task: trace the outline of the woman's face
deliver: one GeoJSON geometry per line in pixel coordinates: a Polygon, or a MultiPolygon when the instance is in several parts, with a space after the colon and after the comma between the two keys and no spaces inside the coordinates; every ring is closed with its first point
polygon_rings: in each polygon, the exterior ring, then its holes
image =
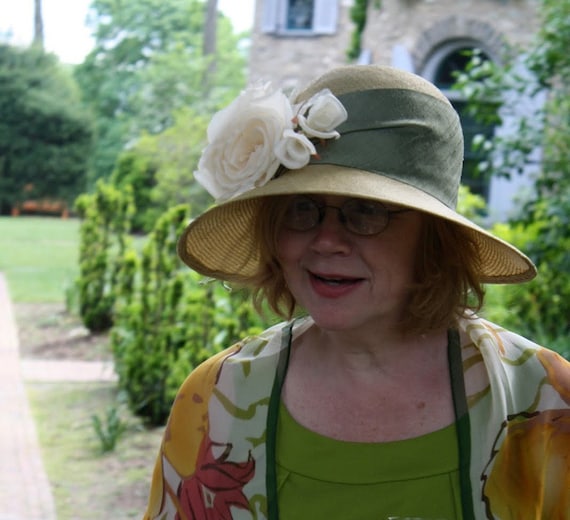
{"type": "MultiPolygon", "coordinates": [[[[303,221],[290,226],[291,214],[287,211],[279,231],[277,243],[277,256],[283,271],[286,282],[297,303],[309,313],[320,328],[332,330],[344,330],[370,327],[373,331],[383,324],[391,326],[399,322],[405,312],[411,285],[414,281],[414,270],[416,254],[422,229],[422,218],[420,212],[408,211],[391,214],[387,227],[376,235],[359,235],[346,228],[338,209],[350,199],[345,197],[324,195],[309,195],[320,207],[326,206],[322,221],[310,229],[298,230],[307,227],[303,221]]],[[[398,210],[396,206],[386,206],[390,210],[398,210]]],[[[288,205],[294,197],[283,202],[288,205]]]]}

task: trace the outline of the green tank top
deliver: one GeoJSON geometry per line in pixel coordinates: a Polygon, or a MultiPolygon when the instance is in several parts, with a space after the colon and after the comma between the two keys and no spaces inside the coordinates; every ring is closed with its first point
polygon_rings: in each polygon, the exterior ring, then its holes
{"type": "Polygon", "coordinates": [[[386,443],[363,443],[339,441],[310,431],[296,422],[281,402],[279,409],[276,445],[277,494],[280,520],[341,520],[380,520],[412,518],[416,520],[462,520],[458,446],[455,425],[416,438],[386,443]]]}

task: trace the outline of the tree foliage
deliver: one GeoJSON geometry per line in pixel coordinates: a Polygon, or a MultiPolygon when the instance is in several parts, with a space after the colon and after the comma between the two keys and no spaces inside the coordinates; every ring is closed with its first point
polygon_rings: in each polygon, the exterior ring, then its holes
{"type": "Polygon", "coordinates": [[[349,61],[354,61],[359,57],[362,50],[362,38],[366,25],[369,5],[372,4],[375,9],[381,9],[381,0],[373,0],[372,2],[369,0],[354,0],[353,4],[350,10],[350,19],[354,24],[354,28],[351,37],[350,45],[346,52],[346,55],[349,61]]]}
{"type": "Polygon", "coordinates": [[[487,99],[502,101],[501,114],[518,114],[509,132],[497,136],[491,141],[480,140],[480,144],[490,150],[494,159],[483,165],[488,173],[494,175],[513,175],[539,163],[532,188],[513,223],[514,227],[526,229],[523,233],[519,231],[513,238],[531,257],[538,267],[539,278],[522,288],[511,290],[505,298],[505,305],[513,312],[509,315],[514,325],[525,334],[553,343],[570,335],[570,192],[570,52],[570,0],[540,0],[541,27],[532,46],[516,59],[508,61],[502,67],[475,59],[467,75],[460,77],[459,85],[471,99],[473,112],[480,115],[488,115],[481,101],[487,99]],[[514,108],[525,107],[524,113],[514,108]]]}
{"type": "Polygon", "coordinates": [[[0,206],[10,207],[25,197],[54,198],[71,202],[84,188],[86,169],[86,160],[91,142],[92,130],[90,117],[81,106],[79,92],[71,75],[60,65],[54,55],[44,53],[40,48],[23,49],[6,45],[0,45],[0,111],[2,115],[0,122],[0,206]]]}
{"type": "Polygon", "coordinates": [[[157,208],[152,205],[151,198],[151,191],[155,184],[156,167],[151,156],[141,154],[135,149],[127,150],[120,155],[116,163],[116,167],[110,179],[111,184],[120,191],[131,190],[134,200],[134,212],[131,230],[136,233],[150,232],[156,219],[167,208],[157,208]]]}
{"type": "Polygon", "coordinates": [[[194,179],[193,173],[204,145],[208,120],[207,116],[197,113],[191,108],[184,108],[176,113],[174,125],[157,135],[144,134],[131,149],[121,154],[111,181],[121,188],[127,185],[133,186],[137,211],[133,224],[133,230],[148,232],[153,228],[160,215],[173,205],[182,204],[192,201],[192,217],[202,212],[211,204],[211,196],[194,179]]]}
{"type": "Polygon", "coordinates": [[[93,179],[109,176],[114,168],[116,158],[127,145],[136,141],[142,133],[157,134],[172,126],[175,112],[189,106],[202,113],[210,113],[233,97],[244,83],[245,61],[238,48],[238,37],[234,35],[229,20],[220,14],[218,18],[219,28],[216,56],[204,56],[203,51],[203,31],[206,5],[198,0],[94,0],[91,6],[90,22],[96,41],[94,49],[75,71],[84,95],[97,117],[97,143],[91,166],[93,179]],[[210,83],[204,80],[213,59],[218,63],[210,83]]]}

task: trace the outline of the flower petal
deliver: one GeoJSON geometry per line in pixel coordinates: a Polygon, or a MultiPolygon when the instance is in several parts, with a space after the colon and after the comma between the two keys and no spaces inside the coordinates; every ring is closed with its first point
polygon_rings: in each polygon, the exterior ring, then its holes
{"type": "Polygon", "coordinates": [[[307,137],[292,130],[285,130],[283,133],[283,138],[275,145],[274,150],[276,156],[285,167],[289,169],[298,169],[303,167],[308,164],[311,155],[316,154],[316,149],[312,142],[307,137]]]}
{"type": "Polygon", "coordinates": [[[348,115],[342,103],[326,88],[313,96],[302,106],[298,116],[299,124],[307,136],[311,137],[328,138],[336,138],[340,135],[334,131],[336,127],[345,121],[348,115]]]}

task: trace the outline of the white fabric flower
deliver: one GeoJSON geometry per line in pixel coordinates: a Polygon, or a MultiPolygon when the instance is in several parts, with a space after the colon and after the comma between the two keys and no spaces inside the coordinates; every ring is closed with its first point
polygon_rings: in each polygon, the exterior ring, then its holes
{"type": "Polygon", "coordinates": [[[301,107],[302,113],[297,114],[298,124],[307,136],[325,139],[337,138],[341,135],[334,129],[347,119],[347,114],[346,110],[342,104],[328,89],[324,89],[313,96],[305,103],[301,107]]]}
{"type": "Polygon", "coordinates": [[[258,84],[246,90],[228,106],[214,115],[207,129],[208,144],[203,153],[194,176],[218,201],[222,201],[264,184],[271,179],[279,167],[280,161],[275,155],[274,148],[282,137],[284,130],[293,127],[292,119],[293,115],[292,108],[288,99],[281,91],[270,92],[269,85],[258,84]]]}
{"type": "Polygon", "coordinates": [[[194,177],[219,202],[233,198],[253,188],[262,186],[272,179],[281,164],[289,169],[300,169],[308,164],[312,156],[318,155],[311,138],[325,139],[338,138],[340,134],[334,129],[347,118],[347,113],[340,101],[328,90],[321,91],[302,104],[294,107],[281,90],[272,91],[269,84],[257,84],[245,90],[229,105],[214,115],[207,129],[208,143],[201,156],[194,177]]]}
{"type": "Polygon", "coordinates": [[[276,144],[274,151],[281,164],[290,169],[299,169],[307,165],[310,160],[311,155],[315,155],[316,151],[315,147],[311,141],[304,135],[298,133],[291,129],[286,129],[283,134],[283,138],[276,144]]]}

